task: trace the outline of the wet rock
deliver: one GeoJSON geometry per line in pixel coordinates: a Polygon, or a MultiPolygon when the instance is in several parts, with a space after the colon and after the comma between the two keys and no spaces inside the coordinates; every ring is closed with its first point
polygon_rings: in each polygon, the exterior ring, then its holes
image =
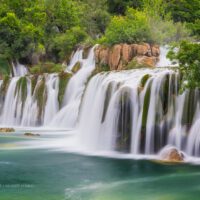
{"type": "Polygon", "coordinates": [[[176,148],[174,147],[165,147],[159,154],[160,158],[165,161],[170,162],[183,162],[184,160],[184,154],[176,148]]]}
{"type": "Polygon", "coordinates": [[[36,137],[40,136],[40,134],[30,133],[24,133],[25,136],[32,137],[36,137]]]}
{"type": "Polygon", "coordinates": [[[15,129],[13,128],[0,128],[0,132],[4,133],[15,132],[15,129]]]}
{"type": "Polygon", "coordinates": [[[81,68],[81,63],[79,62],[77,62],[73,67],[71,71],[74,73],[77,73],[81,68]]]}

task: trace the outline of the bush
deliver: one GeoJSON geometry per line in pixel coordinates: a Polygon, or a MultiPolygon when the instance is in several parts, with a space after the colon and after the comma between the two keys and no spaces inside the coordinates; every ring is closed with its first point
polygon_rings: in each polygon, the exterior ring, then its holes
{"type": "Polygon", "coordinates": [[[178,61],[180,66],[180,70],[183,75],[182,82],[182,89],[189,88],[196,88],[196,87],[200,88],[200,44],[196,43],[192,43],[184,41],[183,40],[180,44],[176,45],[173,46],[168,54],[168,57],[172,60],[176,60],[178,61]]]}
{"type": "Polygon", "coordinates": [[[30,73],[32,74],[36,74],[51,73],[58,73],[63,71],[64,70],[61,64],[57,64],[49,62],[45,62],[47,63],[42,63],[34,66],[30,68],[30,73]]]}
{"type": "Polygon", "coordinates": [[[114,16],[111,20],[110,24],[109,24],[105,34],[105,42],[112,45],[117,43],[121,43],[125,42],[130,43],[144,42],[148,42],[150,40],[149,35],[150,28],[148,24],[148,20],[147,17],[144,12],[135,10],[131,8],[129,8],[126,13],[126,16],[114,16]]]}
{"type": "Polygon", "coordinates": [[[51,50],[54,56],[55,54],[56,58],[56,61],[61,61],[64,59],[68,59],[68,58],[76,45],[86,40],[87,36],[86,32],[81,28],[82,27],[77,26],[75,27],[74,27],[62,34],[56,36],[53,40],[51,44],[51,50]]]}

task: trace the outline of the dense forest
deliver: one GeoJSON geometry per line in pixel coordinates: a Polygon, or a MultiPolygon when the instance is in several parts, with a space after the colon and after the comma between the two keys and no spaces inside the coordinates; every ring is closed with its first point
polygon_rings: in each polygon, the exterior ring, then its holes
{"type": "MultiPolygon", "coordinates": [[[[13,61],[19,60],[22,63],[30,66],[34,66],[34,60],[39,56],[41,62],[56,63],[60,63],[64,61],[68,61],[71,53],[78,45],[90,46],[97,43],[105,45],[112,45],[118,43],[137,43],[144,42],[160,44],[172,44],[186,47],[186,44],[176,43],[186,39],[193,47],[193,42],[198,41],[200,37],[200,1],[198,0],[137,0],[35,0],[0,0],[0,56],[1,74],[9,74],[9,64],[13,61]]],[[[195,53],[199,64],[199,44],[197,47],[189,48],[194,59],[195,53]]],[[[172,57],[180,60],[182,59],[180,55],[169,55],[172,57]]],[[[60,70],[60,65],[53,65],[55,70],[60,70]]],[[[182,65],[187,65],[187,63],[182,62],[182,65]]],[[[37,71],[36,67],[31,71],[37,71]]]]}

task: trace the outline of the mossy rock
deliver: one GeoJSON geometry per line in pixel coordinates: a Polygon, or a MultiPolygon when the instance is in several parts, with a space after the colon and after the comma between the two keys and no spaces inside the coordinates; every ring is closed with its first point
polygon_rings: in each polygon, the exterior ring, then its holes
{"type": "Polygon", "coordinates": [[[59,78],[59,88],[58,97],[59,107],[63,106],[62,105],[63,100],[66,88],[67,85],[69,81],[72,76],[72,74],[64,72],[62,72],[58,74],[59,78]]]}
{"type": "Polygon", "coordinates": [[[71,71],[74,73],[77,73],[81,68],[81,63],[79,62],[77,62],[73,67],[71,71]]]}
{"type": "Polygon", "coordinates": [[[142,64],[138,63],[135,59],[133,59],[123,68],[126,70],[136,69],[145,68],[151,68],[153,67],[147,64],[142,64]]]}
{"type": "Polygon", "coordinates": [[[89,44],[87,47],[86,45],[83,49],[83,59],[87,59],[90,51],[91,47],[89,44]]]}
{"type": "Polygon", "coordinates": [[[21,93],[21,97],[22,105],[24,105],[24,103],[27,97],[27,78],[25,77],[21,77],[17,82],[15,90],[15,95],[17,95],[20,91],[21,93]]]}
{"type": "Polygon", "coordinates": [[[140,85],[142,88],[146,86],[145,85],[148,80],[151,76],[150,74],[147,74],[143,76],[140,82],[140,85]]]}
{"type": "Polygon", "coordinates": [[[42,115],[46,104],[47,98],[47,91],[45,82],[45,78],[43,76],[42,78],[36,86],[34,94],[34,96],[37,102],[38,110],[39,108],[38,113],[38,121],[41,122],[42,115]]]}
{"type": "Polygon", "coordinates": [[[13,128],[0,128],[0,132],[2,133],[6,133],[15,132],[15,129],[13,128]]]}
{"type": "Polygon", "coordinates": [[[35,75],[31,76],[30,80],[31,78],[31,94],[33,95],[35,89],[38,79],[38,75],[35,75]]]}
{"type": "Polygon", "coordinates": [[[3,82],[0,89],[0,93],[3,98],[4,99],[6,95],[10,82],[10,78],[8,75],[4,76],[3,81],[3,82]]]}
{"type": "Polygon", "coordinates": [[[64,70],[62,66],[62,64],[58,63],[59,64],[50,62],[44,62],[46,63],[42,63],[32,66],[30,69],[30,73],[36,75],[40,75],[46,73],[59,73],[64,70]]]}
{"type": "Polygon", "coordinates": [[[39,134],[32,133],[26,132],[28,133],[24,133],[25,136],[32,137],[39,137],[41,135],[39,134]]]}

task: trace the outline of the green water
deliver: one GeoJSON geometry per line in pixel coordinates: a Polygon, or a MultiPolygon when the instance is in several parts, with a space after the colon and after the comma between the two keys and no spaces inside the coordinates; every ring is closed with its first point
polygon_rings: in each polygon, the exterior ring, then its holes
{"type": "MultiPolygon", "coordinates": [[[[45,149],[41,150],[37,149],[27,150],[0,150],[0,200],[141,200],[199,200],[200,192],[200,166],[195,166],[186,164],[178,165],[167,165],[157,163],[152,161],[140,160],[133,160],[117,159],[85,156],[50,150],[45,149]]],[[[11,139],[5,138],[0,138],[0,144],[10,142],[11,139]]]]}

